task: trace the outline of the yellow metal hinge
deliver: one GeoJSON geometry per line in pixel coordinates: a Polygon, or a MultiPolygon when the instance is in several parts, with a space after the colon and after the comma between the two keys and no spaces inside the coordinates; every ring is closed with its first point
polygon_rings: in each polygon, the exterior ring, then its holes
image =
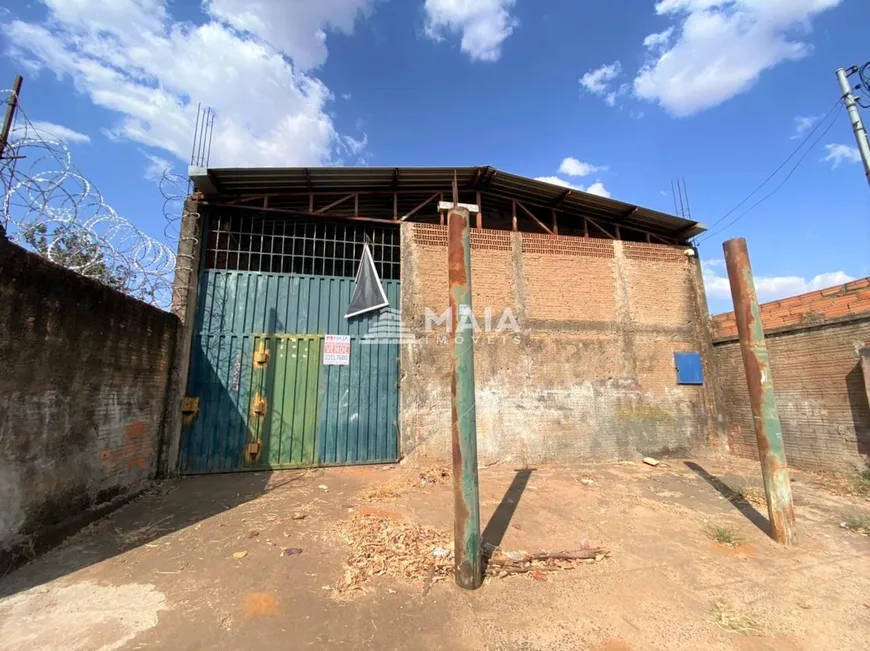
{"type": "Polygon", "coordinates": [[[261,418],[265,416],[267,407],[267,402],[265,398],[257,394],[253,399],[251,408],[252,412],[256,417],[261,418]]]}
{"type": "Polygon", "coordinates": [[[184,425],[190,425],[196,418],[199,412],[199,397],[184,397],[181,402],[181,406],[182,420],[184,425]]]}
{"type": "Polygon", "coordinates": [[[257,367],[263,367],[267,365],[269,358],[269,350],[265,346],[265,344],[261,344],[260,348],[254,352],[254,365],[257,367]]]}

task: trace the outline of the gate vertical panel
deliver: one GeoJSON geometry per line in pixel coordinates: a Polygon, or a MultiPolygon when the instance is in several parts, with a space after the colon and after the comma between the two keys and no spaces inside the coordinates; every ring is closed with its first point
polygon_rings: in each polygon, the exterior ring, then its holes
{"type": "Polygon", "coordinates": [[[315,464],[315,444],[317,437],[317,392],[310,389],[318,384],[322,352],[320,336],[292,335],[267,336],[271,353],[265,378],[265,397],[269,405],[267,417],[263,425],[263,439],[266,451],[258,466],[272,468],[310,466],[315,464]]]}
{"type": "MultiPolygon", "coordinates": [[[[269,467],[291,467],[392,461],[398,459],[398,345],[394,343],[363,343],[368,332],[382,315],[372,314],[349,321],[343,317],[355,285],[352,278],[205,269],[202,274],[190,371],[189,394],[200,398],[199,415],[185,428],[182,450],[182,473],[222,472],[269,467]],[[264,447],[255,464],[246,463],[245,446],[257,424],[250,417],[255,383],[253,361],[257,341],[267,342],[271,352],[269,375],[261,378],[268,405],[260,433],[264,447]],[[322,337],[327,334],[351,336],[350,365],[322,367],[322,337]],[[310,363],[291,367],[289,347],[294,335],[310,363]]],[[[400,280],[384,280],[383,285],[391,306],[398,309],[400,297],[400,280]]]]}
{"type": "MultiPolygon", "coordinates": [[[[348,321],[343,316],[353,290],[353,279],[341,278],[323,278],[319,290],[322,301],[318,308],[318,327],[326,334],[348,334],[352,340],[349,366],[324,366],[323,373],[320,437],[318,447],[318,462],[324,465],[336,465],[395,461],[398,457],[398,367],[399,347],[397,342],[374,342],[364,339],[372,326],[377,323],[382,314],[376,313],[348,321]]],[[[400,296],[400,281],[387,280],[382,282],[390,305],[398,307],[400,296]]]]}

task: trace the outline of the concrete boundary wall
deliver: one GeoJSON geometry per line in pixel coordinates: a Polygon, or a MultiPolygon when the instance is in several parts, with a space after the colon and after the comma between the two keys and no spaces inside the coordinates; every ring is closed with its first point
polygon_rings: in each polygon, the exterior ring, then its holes
{"type": "MultiPolygon", "coordinates": [[[[809,470],[849,470],[865,465],[870,454],[870,409],[865,376],[862,370],[860,351],[870,343],[870,277],[842,285],[760,305],[788,461],[792,467],[809,470]]],[[[721,425],[726,429],[731,451],[741,457],[757,458],[757,446],[734,316],[733,312],[713,317],[713,328],[721,425]]]]}
{"type": "Polygon", "coordinates": [[[178,318],[63,268],[0,238],[0,384],[0,572],[24,552],[38,550],[48,537],[87,520],[90,515],[142,491],[167,463],[163,448],[167,419],[167,405],[175,388],[172,381],[178,318]]]}
{"type": "MultiPolygon", "coordinates": [[[[482,463],[503,462],[520,463],[634,459],[640,455],[673,456],[705,454],[716,444],[714,393],[705,386],[678,386],[673,352],[700,352],[709,379],[712,352],[705,301],[697,257],[686,254],[686,247],[476,229],[472,231],[472,288],[474,312],[483,327],[488,307],[494,329],[509,307],[521,331],[483,332],[475,350],[479,457],[482,463]]],[[[401,347],[401,454],[441,458],[449,457],[450,409],[450,350],[444,325],[431,334],[426,327],[426,309],[441,315],[448,307],[446,227],[406,223],[402,228],[402,320],[421,342],[401,347]]]]}

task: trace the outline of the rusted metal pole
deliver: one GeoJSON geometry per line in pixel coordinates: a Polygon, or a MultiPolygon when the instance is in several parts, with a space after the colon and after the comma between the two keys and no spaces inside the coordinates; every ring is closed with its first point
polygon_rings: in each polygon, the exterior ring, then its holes
{"type": "Polygon", "coordinates": [[[455,582],[460,588],[475,589],[481,586],[482,579],[475,395],[473,341],[473,321],[471,301],[470,218],[468,209],[456,206],[448,212],[449,301],[451,316],[452,360],[452,415],[451,420],[454,496],[454,526],[455,582]]]}
{"type": "Polygon", "coordinates": [[[795,520],[791,490],[780,421],[771,374],[770,363],[745,238],[736,238],[724,242],[723,246],[731,290],[757,440],[772,536],[779,543],[789,545],[795,540],[795,520]]]}
{"type": "Polygon", "coordinates": [[[20,93],[23,81],[22,75],[16,76],[13,84],[12,93],[9,98],[5,116],[0,133],[0,157],[4,156],[8,139],[18,105],[20,93]]]}
{"type": "Polygon", "coordinates": [[[478,211],[476,215],[476,228],[481,229],[483,228],[482,217],[482,206],[481,193],[477,191],[476,196],[476,202],[478,207],[478,211]]]}

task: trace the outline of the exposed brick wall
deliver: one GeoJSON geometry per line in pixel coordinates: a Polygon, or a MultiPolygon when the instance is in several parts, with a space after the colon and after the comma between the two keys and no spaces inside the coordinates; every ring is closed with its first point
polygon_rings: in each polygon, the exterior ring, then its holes
{"type": "MultiPolygon", "coordinates": [[[[610,322],[616,319],[616,302],[615,277],[613,273],[614,257],[613,245],[610,241],[594,240],[585,250],[575,246],[570,241],[561,246],[548,248],[540,245],[537,237],[530,242],[523,236],[523,247],[522,260],[525,284],[535,290],[527,292],[526,303],[529,318],[537,320],[561,320],[573,316],[566,311],[570,305],[575,305],[574,317],[584,320],[610,322]]],[[[582,239],[564,237],[563,240],[582,239]]]]}
{"type": "MultiPolygon", "coordinates": [[[[475,348],[478,442],[480,462],[505,461],[522,462],[634,459],[638,454],[660,456],[702,453],[709,449],[712,433],[712,392],[705,387],[677,386],[672,353],[709,350],[709,333],[696,259],[684,255],[683,248],[592,239],[473,229],[472,234],[472,300],[475,314],[483,326],[485,308],[491,308],[494,327],[508,307],[516,318],[521,332],[482,333],[475,348]]],[[[402,347],[402,453],[442,458],[449,455],[450,411],[450,348],[444,326],[431,335],[425,332],[425,310],[443,315],[448,298],[446,228],[432,225],[410,224],[402,226],[402,319],[424,343],[402,347]]]]}
{"type": "MultiPolygon", "coordinates": [[[[811,325],[832,320],[847,318],[854,315],[870,312],[870,278],[863,278],[849,283],[759,305],[764,329],[768,331],[802,325],[811,325]]],[[[737,338],[737,329],[734,312],[713,316],[713,339],[737,338]]]]}
{"type": "Polygon", "coordinates": [[[143,489],[157,471],[169,381],[178,324],[178,318],[53,264],[0,238],[0,402],[0,561],[21,543],[63,523],[84,510],[143,489]]]}
{"type": "MultiPolygon", "coordinates": [[[[841,470],[861,464],[870,451],[870,410],[862,372],[859,350],[870,341],[870,279],[862,279],[848,284],[760,305],[788,461],[795,468],[841,470]]],[[[714,316],[714,339],[718,373],[720,418],[727,430],[732,451],[739,456],[757,458],[757,447],[741,353],[733,313],[714,316]]]]}

